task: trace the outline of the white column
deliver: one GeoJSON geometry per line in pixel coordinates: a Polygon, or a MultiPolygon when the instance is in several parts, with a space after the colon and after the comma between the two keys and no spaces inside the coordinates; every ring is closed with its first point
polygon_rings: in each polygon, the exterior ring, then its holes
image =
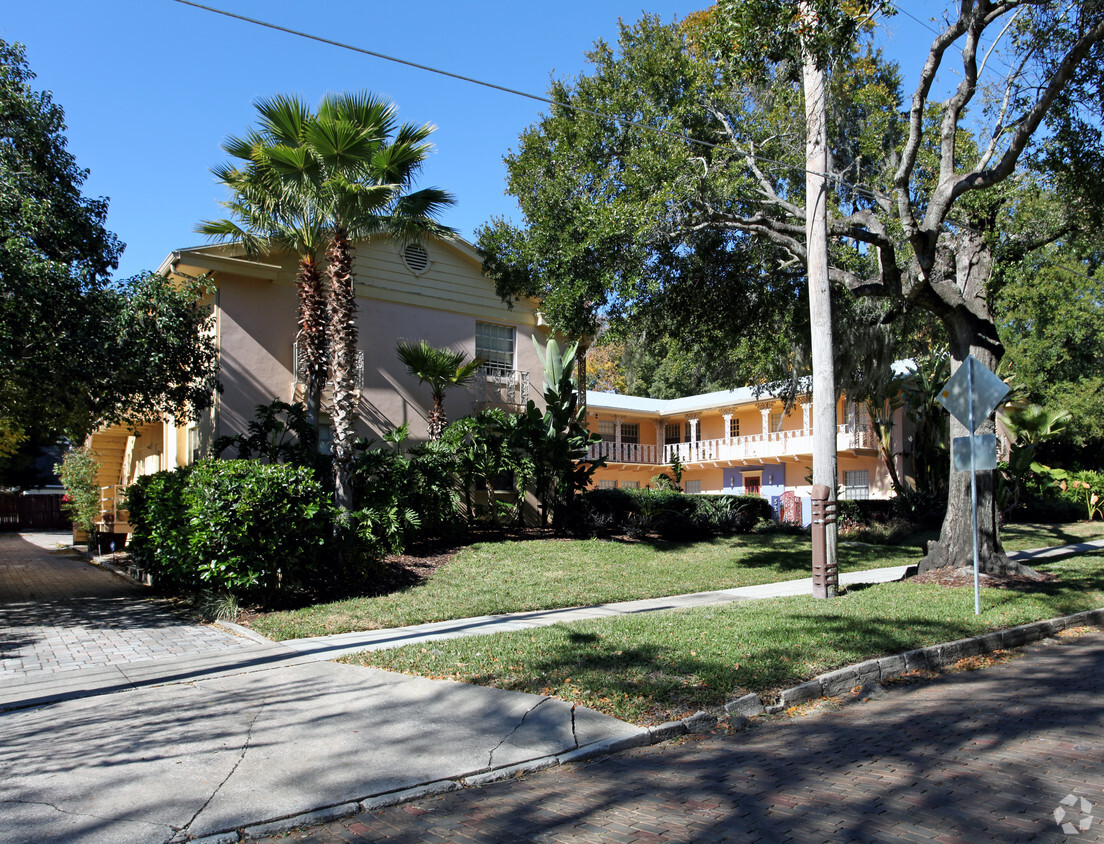
{"type": "Polygon", "coordinates": [[[690,428],[688,439],[690,443],[689,452],[692,458],[698,454],[698,440],[697,429],[700,416],[696,415],[692,415],[687,417],[690,428]]]}
{"type": "Polygon", "coordinates": [[[622,425],[623,417],[619,416],[614,416],[615,426],[615,445],[619,448],[621,444],[622,432],[622,425]]]}
{"type": "Polygon", "coordinates": [[[762,420],[762,431],[764,435],[768,435],[770,432],[770,414],[773,403],[760,403],[756,405],[760,411],[762,420]]]}
{"type": "Polygon", "coordinates": [[[808,402],[804,402],[801,404],[803,415],[803,431],[805,434],[809,434],[811,430],[811,415],[812,405],[808,402]]]}
{"type": "Polygon", "coordinates": [[[723,413],[723,422],[724,428],[723,435],[723,439],[726,445],[731,445],[731,421],[733,414],[731,410],[727,412],[723,413]]]}
{"type": "Polygon", "coordinates": [[[654,421],[656,436],[657,454],[656,463],[666,463],[664,452],[665,450],[665,435],[666,423],[663,421],[654,421]]]}

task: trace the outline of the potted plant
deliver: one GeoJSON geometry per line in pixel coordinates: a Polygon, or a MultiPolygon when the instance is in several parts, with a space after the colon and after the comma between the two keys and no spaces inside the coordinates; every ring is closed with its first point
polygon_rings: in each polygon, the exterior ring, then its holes
{"type": "Polygon", "coordinates": [[[84,446],[67,452],[56,468],[66,493],[63,499],[63,506],[72,520],[75,544],[88,541],[95,530],[96,523],[100,514],[100,490],[98,481],[99,465],[99,455],[84,446]]]}

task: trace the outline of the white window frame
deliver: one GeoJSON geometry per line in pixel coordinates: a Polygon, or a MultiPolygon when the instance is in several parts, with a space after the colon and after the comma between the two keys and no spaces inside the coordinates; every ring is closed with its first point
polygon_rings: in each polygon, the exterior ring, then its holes
{"type": "Polygon", "coordinates": [[[849,500],[868,500],[870,496],[869,475],[869,470],[844,470],[844,483],[843,498],[849,500]]]}
{"type": "Polygon", "coordinates": [[[621,442],[625,444],[639,444],[640,440],[640,424],[636,422],[630,423],[621,423],[621,442]]]}
{"type": "Polygon", "coordinates": [[[689,480],[684,482],[684,492],[688,494],[701,494],[702,481],[699,479],[697,480],[689,480]]]}
{"type": "Polygon", "coordinates": [[[515,326],[481,321],[477,321],[475,331],[475,357],[483,359],[483,370],[493,372],[513,372],[516,368],[516,340],[517,334],[515,326]]]}
{"type": "Polygon", "coordinates": [[[600,436],[603,442],[614,442],[616,435],[616,426],[614,420],[598,420],[597,425],[597,432],[600,436]]]}
{"type": "Polygon", "coordinates": [[[597,489],[614,489],[617,487],[617,483],[615,479],[598,479],[597,484],[597,489]]]}

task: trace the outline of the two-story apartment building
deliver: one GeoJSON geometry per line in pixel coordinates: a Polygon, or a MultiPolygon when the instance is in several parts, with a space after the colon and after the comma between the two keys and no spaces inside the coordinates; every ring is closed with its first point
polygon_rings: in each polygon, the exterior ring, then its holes
{"type": "MultiPolygon", "coordinates": [[[[488,406],[520,409],[530,399],[543,406],[543,370],[529,337],[545,338],[548,332],[533,303],[508,307],[496,295],[493,282],[482,274],[481,258],[464,240],[429,239],[406,245],[378,237],[356,244],[354,266],[357,278],[360,363],[357,434],[378,440],[384,434],[407,423],[411,439],[427,439],[427,417],[432,404],[429,388],[407,373],[395,354],[397,342],[427,340],[431,345],[458,350],[487,362],[471,385],[448,392],[444,406],[451,420],[488,406]]],[[[177,426],[166,420],[145,426],[135,433],[125,428],[102,429],[89,442],[102,458],[101,486],[107,489],[105,510],[112,511],[115,492],[143,474],[186,465],[207,453],[215,437],[245,432],[259,405],[303,400],[304,385],[296,358],[297,305],[295,256],[281,254],[248,259],[239,247],[232,244],[179,249],[167,257],[158,271],[172,276],[208,276],[214,288],[211,300],[223,391],[209,414],[197,423],[177,426]]],[[[322,448],[327,447],[326,393],[323,397],[322,448]]]]}
{"type": "MultiPolygon", "coordinates": [[[[671,463],[677,457],[682,466],[682,487],[688,493],[757,494],[769,499],[778,515],[789,501],[787,517],[808,516],[812,457],[811,403],[808,397],[798,401],[788,413],[781,399],[757,394],[750,387],[666,400],[587,391],[587,419],[591,432],[600,434],[603,442],[591,447],[591,457],[603,456],[607,465],[595,473],[594,484],[599,487],[646,488],[659,473],[671,474],[671,463]]],[[[865,408],[842,399],[838,400],[836,442],[839,456],[839,498],[880,498],[892,496],[890,480],[865,408]]],[[[898,461],[903,460],[902,421],[898,410],[893,429],[893,453],[898,461]]]]}

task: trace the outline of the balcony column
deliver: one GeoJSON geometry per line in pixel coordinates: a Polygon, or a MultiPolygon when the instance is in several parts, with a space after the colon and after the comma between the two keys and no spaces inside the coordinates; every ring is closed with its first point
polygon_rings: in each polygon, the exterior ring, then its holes
{"type": "Polygon", "coordinates": [[[698,423],[700,419],[700,414],[687,415],[687,420],[690,427],[688,437],[690,445],[688,453],[690,454],[692,459],[697,454],[698,442],[698,423]]]}
{"type": "Polygon", "coordinates": [[[770,413],[774,403],[772,402],[761,402],[756,404],[756,407],[760,410],[762,421],[762,432],[765,438],[770,432],[770,413]]]}
{"type": "Polygon", "coordinates": [[[802,402],[801,406],[803,415],[803,433],[806,435],[810,434],[811,430],[811,412],[812,406],[810,402],[802,402]]]}
{"type": "Polygon", "coordinates": [[[663,421],[654,421],[654,425],[656,433],[657,454],[655,462],[658,464],[666,462],[664,455],[665,447],[665,437],[666,423],[663,421]]]}
{"type": "Polygon", "coordinates": [[[724,431],[723,432],[723,441],[727,447],[732,444],[731,429],[731,420],[733,416],[733,411],[729,409],[722,414],[723,418],[724,431]]]}

